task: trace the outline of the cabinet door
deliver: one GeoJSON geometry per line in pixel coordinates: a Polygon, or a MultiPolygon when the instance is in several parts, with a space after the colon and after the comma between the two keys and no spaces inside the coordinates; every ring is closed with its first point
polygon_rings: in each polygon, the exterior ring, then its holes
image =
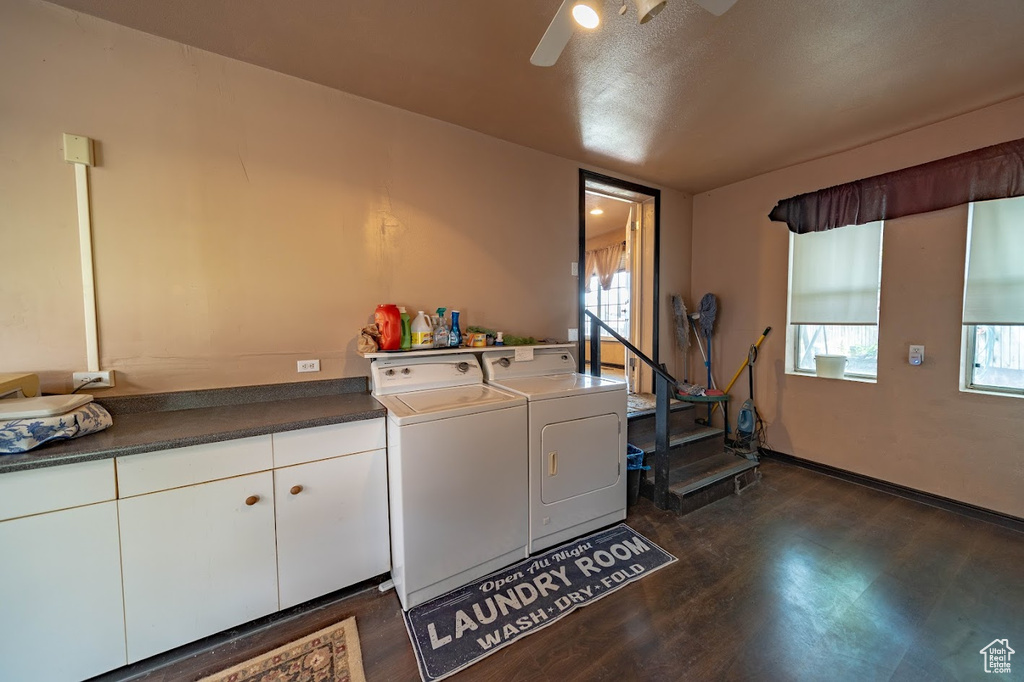
{"type": "Polygon", "coordinates": [[[85,679],[126,664],[116,502],[104,503],[0,522],[0,680],[41,682],[85,679]]]}
{"type": "Polygon", "coordinates": [[[128,660],[133,662],[278,610],[272,472],[263,472],[119,500],[128,660]]]}
{"type": "Polygon", "coordinates": [[[278,469],[274,472],[277,521],[278,563],[281,608],[286,608],[388,571],[390,566],[388,512],[385,450],[372,451],[278,469]]]}

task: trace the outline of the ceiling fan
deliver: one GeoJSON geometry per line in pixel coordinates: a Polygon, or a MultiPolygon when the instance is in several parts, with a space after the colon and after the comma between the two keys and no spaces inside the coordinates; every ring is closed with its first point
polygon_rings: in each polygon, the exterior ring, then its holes
{"type": "MultiPolygon", "coordinates": [[[[571,37],[576,25],[589,29],[596,28],[600,23],[600,6],[603,0],[564,0],[549,25],[530,60],[533,65],[546,67],[554,65],[571,37]]],[[[667,4],[667,0],[633,0],[640,24],[646,23],[662,11],[667,4]]],[[[703,8],[716,16],[722,16],[737,0],[694,0],[703,8]]],[[[628,10],[625,0],[617,12],[623,16],[628,10]]]]}

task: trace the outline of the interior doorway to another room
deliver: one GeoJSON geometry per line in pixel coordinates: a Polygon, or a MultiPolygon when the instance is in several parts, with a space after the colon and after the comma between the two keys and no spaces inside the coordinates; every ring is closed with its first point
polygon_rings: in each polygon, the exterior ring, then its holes
{"type": "MultiPolygon", "coordinates": [[[[580,171],[580,310],[582,371],[590,372],[590,324],[582,311],[589,310],[642,352],[657,362],[657,273],[660,191],[587,171],[580,171]]],[[[653,391],[651,370],[619,342],[602,330],[600,359],[602,376],[618,377],[626,380],[630,393],[649,393],[653,391]]]]}

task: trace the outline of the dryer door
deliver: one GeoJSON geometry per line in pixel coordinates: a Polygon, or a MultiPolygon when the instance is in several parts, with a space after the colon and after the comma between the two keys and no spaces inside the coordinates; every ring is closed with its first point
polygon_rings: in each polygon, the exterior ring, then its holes
{"type": "Polygon", "coordinates": [[[617,414],[606,414],[587,418],[549,424],[544,427],[541,433],[540,469],[541,473],[541,501],[545,504],[551,504],[614,485],[619,477],[619,419],[617,414]]]}

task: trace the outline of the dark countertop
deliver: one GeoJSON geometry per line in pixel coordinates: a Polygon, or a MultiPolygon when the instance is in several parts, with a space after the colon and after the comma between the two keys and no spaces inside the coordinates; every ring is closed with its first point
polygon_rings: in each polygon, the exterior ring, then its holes
{"type": "Polygon", "coordinates": [[[51,443],[22,454],[0,456],[0,474],[16,471],[102,459],[339,423],[384,417],[387,411],[366,390],[366,379],[355,382],[340,380],[176,393],[121,397],[96,401],[109,409],[115,423],[107,430],[75,439],[51,443]],[[144,405],[154,411],[134,411],[140,405],[144,405]],[[215,404],[226,400],[237,401],[242,404],[215,404]],[[298,390],[294,387],[315,386],[312,390],[298,390]]]}

